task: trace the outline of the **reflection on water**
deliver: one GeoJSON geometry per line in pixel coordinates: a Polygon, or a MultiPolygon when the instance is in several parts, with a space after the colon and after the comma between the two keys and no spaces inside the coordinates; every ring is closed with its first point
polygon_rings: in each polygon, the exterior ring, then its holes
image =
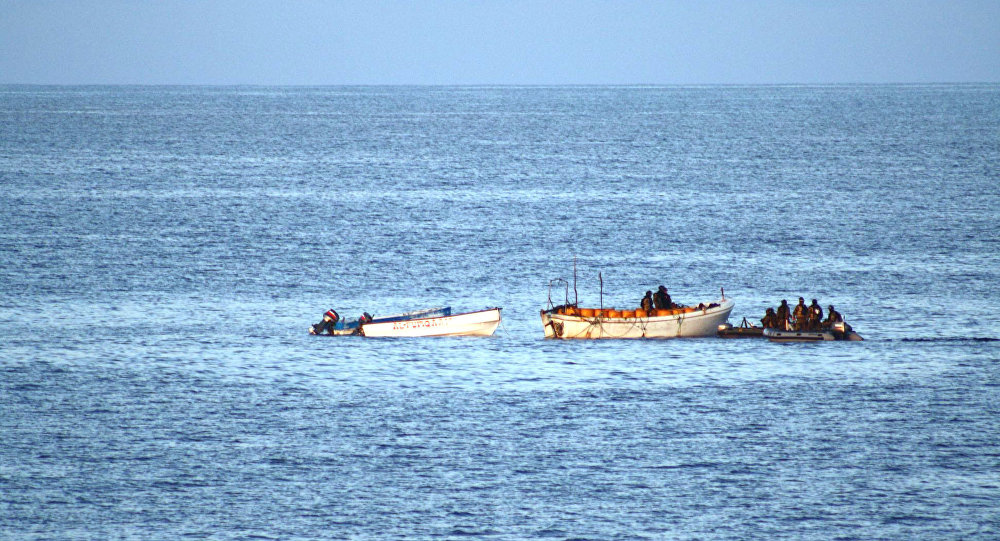
{"type": "Polygon", "coordinates": [[[1000,161],[997,88],[988,84],[884,87],[395,88],[261,89],[173,88],[34,89],[2,94],[0,277],[0,507],[0,531],[12,538],[203,536],[288,538],[373,537],[617,538],[976,538],[995,534],[998,376],[999,336],[988,317],[998,298],[1000,200],[993,165],[1000,161]],[[766,307],[801,296],[837,306],[866,342],[775,344],[760,340],[557,341],[543,339],[538,310],[545,307],[549,279],[571,277],[576,256],[581,304],[602,304],[634,308],[645,291],[665,283],[677,302],[694,303],[725,293],[737,301],[732,320],[760,320],[766,307]],[[331,306],[347,317],[444,305],[462,311],[502,305],[504,322],[493,338],[381,339],[310,337],[305,330],[331,306]]]}

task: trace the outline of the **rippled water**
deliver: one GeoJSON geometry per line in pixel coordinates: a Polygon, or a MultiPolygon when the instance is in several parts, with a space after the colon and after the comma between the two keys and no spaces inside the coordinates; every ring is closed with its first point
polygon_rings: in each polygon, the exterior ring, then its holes
{"type": "Polygon", "coordinates": [[[0,87],[0,509],[0,538],[438,538],[983,539],[1000,536],[1000,336],[993,313],[1000,299],[1000,87],[991,85],[791,87],[372,87],[340,88],[0,87]],[[579,342],[545,341],[538,317],[553,277],[570,278],[577,257],[580,303],[598,305],[601,272],[606,306],[632,307],[646,290],[665,283],[680,303],[715,299],[721,287],[737,302],[732,319],[758,319],[782,298],[832,303],[867,340],[863,343],[791,344],[715,339],[579,342]],[[505,322],[492,339],[367,339],[310,337],[304,332],[326,309],[381,314],[442,304],[460,311],[500,305],[505,322]]]}

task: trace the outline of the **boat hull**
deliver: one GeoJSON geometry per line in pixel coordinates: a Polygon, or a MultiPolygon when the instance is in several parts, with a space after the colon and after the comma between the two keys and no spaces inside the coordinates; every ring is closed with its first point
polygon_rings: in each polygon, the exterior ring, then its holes
{"type": "Polygon", "coordinates": [[[722,324],[717,331],[717,335],[722,338],[726,338],[730,339],[735,338],[739,339],[746,338],[762,338],[764,329],[760,327],[751,326],[743,327],[744,326],[737,327],[727,324],[722,324]]]}
{"type": "Polygon", "coordinates": [[[713,302],[718,306],[672,315],[628,318],[599,316],[589,317],[559,313],[549,310],[540,312],[546,338],[584,339],[673,338],[715,336],[719,326],[727,321],[734,306],[734,301],[726,299],[713,302]]]}
{"type": "Polygon", "coordinates": [[[773,342],[808,342],[831,341],[861,341],[864,339],[860,335],[852,331],[847,331],[839,329],[810,331],[779,330],[770,328],[763,331],[763,336],[773,342]]]}
{"type": "Polygon", "coordinates": [[[501,321],[501,308],[493,308],[485,310],[465,313],[442,317],[420,318],[389,322],[381,322],[375,321],[362,325],[361,332],[365,337],[422,337],[445,336],[492,336],[501,321]]]}
{"type": "MultiPolygon", "coordinates": [[[[379,323],[421,318],[441,317],[451,315],[451,307],[436,308],[424,309],[374,318],[373,322],[379,323]]],[[[332,334],[338,336],[359,334],[360,321],[356,318],[339,321],[335,326],[332,334]]]]}

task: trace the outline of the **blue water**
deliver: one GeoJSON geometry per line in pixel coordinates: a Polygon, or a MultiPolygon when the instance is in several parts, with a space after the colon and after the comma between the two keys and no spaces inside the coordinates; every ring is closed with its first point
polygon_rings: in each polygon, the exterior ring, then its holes
{"type": "Polygon", "coordinates": [[[1000,159],[1000,85],[921,85],[909,86],[669,87],[0,87],[0,538],[390,539],[479,537],[497,539],[991,539],[1000,536],[1000,159]],[[717,299],[720,287],[737,302],[732,320],[757,319],[783,298],[833,304],[867,340],[861,343],[777,344],[753,340],[545,341],[539,319],[551,278],[571,278],[576,257],[580,304],[599,305],[601,272],[605,306],[635,307],[644,292],[664,283],[678,303],[717,299]],[[347,317],[444,305],[459,311],[502,305],[504,323],[493,338],[384,339],[309,337],[305,330],[331,306],[347,317]]]}

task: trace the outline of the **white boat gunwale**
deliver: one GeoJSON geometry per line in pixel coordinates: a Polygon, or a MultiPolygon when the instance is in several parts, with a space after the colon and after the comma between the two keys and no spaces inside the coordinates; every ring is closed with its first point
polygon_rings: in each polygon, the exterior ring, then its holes
{"type": "Polygon", "coordinates": [[[446,336],[492,336],[502,320],[501,307],[492,307],[485,309],[437,317],[417,318],[387,322],[379,322],[375,321],[363,324],[360,333],[366,337],[423,337],[446,336]]]}
{"type": "Polygon", "coordinates": [[[581,339],[645,338],[656,339],[716,336],[719,325],[726,322],[735,304],[732,299],[724,298],[702,304],[703,308],[698,308],[668,315],[622,318],[624,317],[609,317],[602,312],[598,315],[588,316],[560,313],[557,306],[540,312],[546,338],[581,339]]]}
{"type": "MultiPolygon", "coordinates": [[[[375,316],[372,321],[375,322],[389,322],[422,317],[438,317],[451,315],[451,307],[449,306],[420,309],[400,313],[396,313],[383,316],[375,316]]],[[[360,318],[349,318],[337,322],[334,327],[332,335],[340,336],[355,335],[359,334],[359,328],[361,324],[360,318]]]]}

